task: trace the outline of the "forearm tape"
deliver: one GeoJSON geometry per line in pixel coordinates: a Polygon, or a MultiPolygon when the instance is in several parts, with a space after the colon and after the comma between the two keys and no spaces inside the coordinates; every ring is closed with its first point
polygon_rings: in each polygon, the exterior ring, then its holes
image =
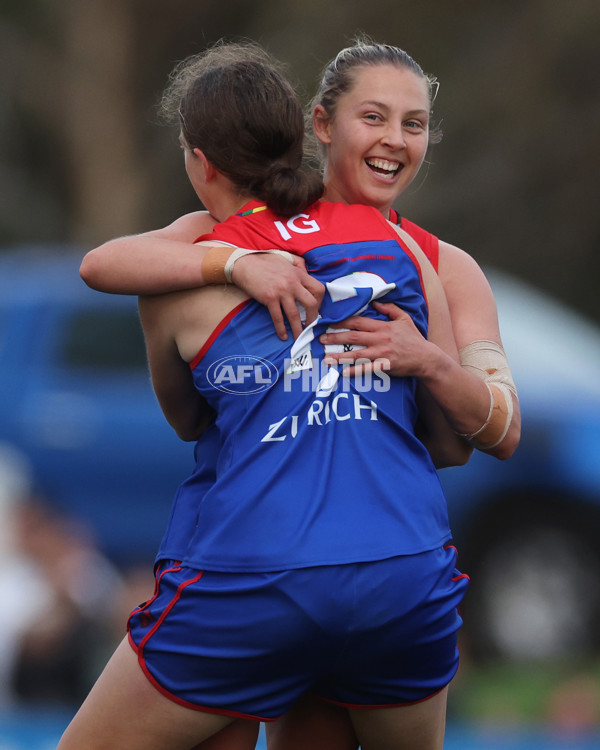
{"type": "Polygon", "coordinates": [[[514,410],[513,395],[517,396],[517,392],[504,351],[500,345],[491,341],[475,341],[459,351],[461,365],[467,370],[485,382],[490,394],[490,407],[487,419],[481,427],[474,433],[463,435],[477,448],[481,450],[490,450],[499,445],[505,437],[511,424],[514,410]]]}

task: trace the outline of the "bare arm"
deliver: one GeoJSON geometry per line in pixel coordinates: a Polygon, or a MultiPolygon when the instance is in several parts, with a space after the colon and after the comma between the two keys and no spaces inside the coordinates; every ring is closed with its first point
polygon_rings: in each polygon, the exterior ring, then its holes
{"type": "MultiPolygon", "coordinates": [[[[123,294],[153,295],[202,287],[208,283],[203,274],[203,261],[210,248],[210,244],[193,244],[198,237],[211,231],[216,221],[205,212],[195,212],[181,217],[165,228],[138,235],[121,237],[107,242],[86,254],[80,268],[80,275],[90,287],[105,292],[123,294]]],[[[278,256],[257,253],[242,257],[234,264],[232,281],[249,295],[268,308],[278,335],[284,340],[288,337],[285,320],[289,322],[294,337],[298,336],[303,328],[297,304],[306,310],[306,321],[310,323],[317,317],[324,291],[323,285],[307,273],[302,257],[295,257],[293,265],[278,256]]]]}
{"type": "Polygon", "coordinates": [[[216,222],[207,212],[199,211],[181,217],[167,227],[137,235],[120,237],[109,241],[90,251],[84,256],[80,269],[80,275],[87,285],[100,291],[119,294],[152,295],[188,289],[203,285],[201,268],[202,260],[208,249],[199,250],[193,243],[200,236],[211,231],[216,222]]]}
{"type": "MultiPolygon", "coordinates": [[[[449,401],[458,418],[462,418],[461,409],[474,398],[470,375],[463,371],[458,361],[458,352],[454,339],[446,300],[441,283],[431,265],[421,252],[421,270],[429,308],[429,338],[423,337],[408,314],[395,305],[374,303],[375,307],[391,319],[386,321],[356,316],[345,321],[339,326],[353,329],[342,333],[329,333],[320,338],[323,343],[344,343],[357,344],[366,348],[331,356],[340,360],[359,359],[378,360],[390,374],[397,376],[411,376],[419,379],[420,437],[426,444],[437,466],[465,464],[472,452],[472,448],[456,434],[458,431],[444,410],[445,402],[449,401]]],[[[489,395],[484,383],[475,382],[475,397],[480,397],[487,413],[489,409],[489,395]]],[[[364,370],[371,368],[371,363],[355,368],[364,370]]]]}
{"type": "Polygon", "coordinates": [[[146,342],[146,346],[153,387],[162,410],[167,420],[182,440],[190,441],[197,440],[212,420],[212,410],[194,386],[191,370],[179,353],[175,337],[175,322],[177,313],[178,295],[164,295],[160,297],[140,297],[139,302],[139,309],[146,342]]]}
{"type": "MultiPolygon", "coordinates": [[[[389,322],[358,318],[345,321],[342,325],[356,330],[337,334],[329,343],[355,343],[367,348],[343,356],[389,360],[391,375],[417,375],[421,382],[438,403],[452,428],[459,434],[471,434],[480,429],[488,417],[490,408],[490,394],[483,380],[457,364],[454,358],[448,358],[442,350],[421,350],[416,328],[410,325],[410,319],[395,306],[389,306],[386,313],[390,318],[389,322]],[[414,359],[419,356],[424,370],[417,374],[414,359]]],[[[456,347],[460,350],[475,341],[488,340],[501,344],[496,307],[493,295],[485,276],[475,261],[464,252],[446,243],[440,243],[440,263],[439,276],[447,299],[456,347]]],[[[506,435],[499,444],[487,452],[500,459],[509,458],[517,447],[520,437],[520,415],[517,397],[511,395],[514,406],[513,415],[506,435]]]]}
{"type": "MultiPolygon", "coordinates": [[[[439,274],[448,302],[455,339],[460,352],[473,342],[492,341],[502,346],[499,328],[497,309],[492,290],[482,270],[473,258],[459,248],[440,241],[439,274]]],[[[512,417],[505,436],[496,447],[486,452],[501,460],[509,458],[514,452],[519,444],[521,433],[521,418],[518,398],[516,392],[509,395],[512,401],[512,417]]]]}

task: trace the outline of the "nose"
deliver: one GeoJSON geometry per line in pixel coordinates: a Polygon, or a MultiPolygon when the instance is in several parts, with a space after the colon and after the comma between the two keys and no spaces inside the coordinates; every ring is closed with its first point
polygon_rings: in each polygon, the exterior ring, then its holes
{"type": "Polygon", "coordinates": [[[381,138],[381,144],[393,150],[400,150],[406,147],[405,136],[404,130],[401,123],[396,124],[389,121],[381,138]]]}

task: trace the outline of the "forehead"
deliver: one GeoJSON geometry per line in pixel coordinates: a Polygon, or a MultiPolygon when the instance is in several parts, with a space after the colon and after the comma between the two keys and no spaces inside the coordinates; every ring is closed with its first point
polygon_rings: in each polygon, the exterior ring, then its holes
{"type": "Polygon", "coordinates": [[[356,68],[352,75],[352,84],[345,94],[340,98],[340,105],[345,98],[350,105],[358,106],[363,101],[376,101],[384,103],[390,106],[407,106],[411,109],[429,109],[429,93],[426,79],[407,67],[402,67],[389,64],[365,65],[356,68]]]}

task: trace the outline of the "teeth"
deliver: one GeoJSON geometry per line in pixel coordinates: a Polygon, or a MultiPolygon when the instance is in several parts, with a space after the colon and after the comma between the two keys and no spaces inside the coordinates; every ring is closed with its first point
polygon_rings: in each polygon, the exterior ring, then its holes
{"type": "Polygon", "coordinates": [[[366,159],[367,164],[375,168],[390,172],[396,172],[399,168],[399,163],[377,158],[372,158],[370,159],[366,159]]]}

